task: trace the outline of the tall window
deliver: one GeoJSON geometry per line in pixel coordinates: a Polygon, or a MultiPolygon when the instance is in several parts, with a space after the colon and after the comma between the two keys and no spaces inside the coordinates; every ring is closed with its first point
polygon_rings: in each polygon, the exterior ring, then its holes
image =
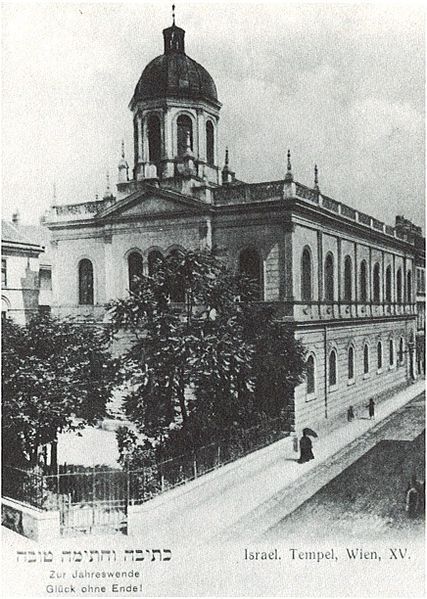
{"type": "Polygon", "coordinates": [[[377,365],[379,371],[382,367],[382,343],[380,342],[378,342],[377,347],[377,365]]]}
{"type": "Polygon", "coordinates": [[[148,261],[148,272],[149,276],[151,276],[155,273],[156,269],[161,262],[163,261],[163,257],[162,253],[158,250],[153,250],[149,253],[147,263],[148,261]]]}
{"type": "Polygon", "coordinates": [[[160,161],[161,157],[161,138],[160,119],[155,115],[151,115],[148,120],[148,135],[149,157],[149,161],[156,163],[160,161]]]}
{"type": "Polygon", "coordinates": [[[402,271],[400,267],[397,272],[396,279],[396,300],[398,303],[402,303],[402,271]]]}
{"type": "Polygon", "coordinates": [[[87,259],[82,259],[79,264],[79,305],[93,305],[94,301],[93,269],[93,266],[91,261],[87,259]]]}
{"type": "Polygon", "coordinates": [[[315,363],[314,356],[310,355],[307,359],[306,366],[306,376],[307,394],[315,394],[315,363]]]}
{"type": "Polygon", "coordinates": [[[407,302],[410,303],[412,302],[412,277],[411,272],[410,270],[407,274],[407,302]]]}
{"type": "Polygon", "coordinates": [[[354,377],[354,348],[350,345],[348,352],[348,379],[353,381],[354,377]]]}
{"type": "Polygon", "coordinates": [[[380,301],[380,267],[378,263],[375,263],[373,270],[373,301],[379,303],[380,301]]]}
{"type": "Polygon", "coordinates": [[[404,359],[404,341],[403,337],[400,338],[399,347],[399,362],[402,363],[403,363],[404,359]]]}
{"type": "Polygon", "coordinates": [[[337,381],[337,360],[336,351],[332,350],[329,356],[329,386],[332,386],[336,385],[337,381]]]}
{"type": "Polygon", "coordinates": [[[390,366],[393,366],[394,362],[394,343],[392,339],[390,339],[389,344],[389,362],[390,366]]]}
{"type": "Polygon", "coordinates": [[[352,301],[352,264],[350,256],[346,256],[344,263],[344,301],[352,301]]]}
{"type": "Polygon", "coordinates": [[[369,372],[369,348],[367,344],[365,344],[364,347],[364,352],[363,356],[364,360],[364,374],[368,374],[369,372]]]}
{"type": "Polygon", "coordinates": [[[301,280],[301,297],[302,301],[312,301],[312,280],[311,257],[309,249],[305,248],[302,255],[301,280]]]}
{"type": "Polygon", "coordinates": [[[212,123],[209,119],[206,124],[206,148],[207,162],[210,166],[214,164],[214,128],[212,123]]]}
{"type": "Polygon", "coordinates": [[[255,294],[255,299],[262,299],[262,262],[260,256],[256,250],[251,248],[241,251],[239,258],[239,272],[247,277],[256,285],[255,294]]]}
{"type": "Polygon", "coordinates": [[[386,287],[385,291],[386,299],[387,302],[391,302],[392,298],[392,294],[391,291],[392,287],[391,272],[391,268],[389,265],[386,270],[386,279],[385,283],[386,287]]]}
{"type": "Polygon", "coordinates": [[[3,258],[2,257],[1,264],[1,283],[2,287],[6,287],[7,285],[7,260],[3,258]]]}
{"type": "Polygon", "coordinates": [[[134,150],[135,162],[138,160],[139,156],[139,141],[138,122],[139,116],[136,116],[134,120],[134,150]]]}
{"type": "Polygon", "coordinates": [[[326,257],[325,262],[325,301],[334,301],[334,263],[332,254],[329,253],[326,257]]]}
{"type": "Polygon", "coordinates": [[[190,135],[190,145],[193,150],[193,141],[192,122],[190,117],[186,115],[180,115],[177,120],[177,132],[178,156],[183,156],[186,150],[187,146],[187,140],[188,132],[190,135]]]}
{"type": "Polygon", "coordinates": [[[361,263],[360,268],[360,299],[363,303],[367,301],[367,265],[365,260],[364,259],[361,263]]]}
{"type": "Polygon", "coordinates": [[[128,257],[128,267],[129,289],[131,292],[135,292],[137,288],[138,284],[138,278],[142,277],[143,273],[143,258],[139,252],[131,252],[128,257]]]}

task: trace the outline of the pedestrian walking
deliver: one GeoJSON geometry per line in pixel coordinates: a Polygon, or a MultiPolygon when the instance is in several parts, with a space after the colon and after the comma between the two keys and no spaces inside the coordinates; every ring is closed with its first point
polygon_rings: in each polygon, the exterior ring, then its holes
{"type": "Polygon", "coordinates": [[[406,495],[406,502],[405,509],[408,514],[409,518],[413,518],[417,515],[419,504],[419,493],[417,489],[416,479],[413,477],[411,483],[408,485],[408,489],[406,495]]]}
{"type": "Polygon", "coordinates": [[[300,457],[297,463],[304,463],[315,458],[312,451],[312,442],[307,429],[303,429],[303,435],[300,440],[300,457]]]}
{"type": "Polygon", "coordinates": [[[372,397],[369,401],[368,408],[369,418],[371,419],[375,419],[375,403],[372,397]]]}

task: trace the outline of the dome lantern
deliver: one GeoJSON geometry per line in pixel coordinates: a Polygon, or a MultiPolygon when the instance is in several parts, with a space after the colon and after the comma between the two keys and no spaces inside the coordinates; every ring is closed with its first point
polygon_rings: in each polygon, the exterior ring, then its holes
{"type": "Polygon", "coordinates": [[[202,182],[204,175],[210,183],[220,184],[220,170],[218,166],[217,153],[219,112],[222,104],[218,101],[216,86],[213,79],[206,69],[186,54],[184,45],[185,31],[175,24],[175,16],[173,7],[173,22],[171,26],[163,30],[164,46],[164,53],[154,59],[145,67],[137,84],[130,105],[134,118],[134,147],[135,155],[134,176],[138,181],[147,178],[147,174],[155,165],[159,180],[172,179],[181,174],[188,132],[191,142],[191,150],[194,162],[194,177],[202,182]]]}

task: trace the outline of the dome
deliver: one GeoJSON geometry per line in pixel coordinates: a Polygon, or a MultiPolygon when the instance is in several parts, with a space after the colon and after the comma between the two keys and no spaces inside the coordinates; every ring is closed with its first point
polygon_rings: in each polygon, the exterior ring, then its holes
{"type": "Polygon", "coordinates": [[[165,46],[164,54],[153,59],[145,68],[135,89],[131,104],[140,100],[145,100],[169,97],[204,99],[219,105],[216,86],[212,78],[205,68],[185,54],[184,47],[184,30],[174,25],[163,31],[165,46]]]}

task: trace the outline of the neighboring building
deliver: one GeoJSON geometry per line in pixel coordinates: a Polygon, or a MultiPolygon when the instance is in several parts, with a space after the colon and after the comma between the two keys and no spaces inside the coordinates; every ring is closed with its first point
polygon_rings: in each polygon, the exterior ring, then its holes
{"type": "Polygon", "coordinates": [[[26,226],[20,224],[18,214],[13,215],[12,223],[2,220],[2,236],[1,240],[2,252],[2,318],[10,317],[20,324],[25,324],[32,316],[40,311],[50,311],[52,289],[51,284],[51,264],[49,255],[50,245],[49,239],[50,235],[49,230],[43,226],[26,226]]]}
{"type": "Polygon", "coordinates": [[[295,329],[295,335],[307,348],[307,381],[297,387],[288,420],[298,431],[305,425],[322,426],[343,415],[351,404],[364,410],[368,398],[392,391],[415,377],[416,300],[415,295],[415,245],[411,236],[325,195],[319,189],[317,168],[312,188],[294,181],[289,151],[286,174],[281,180],[252,184],[239,182],[229,167],[228,151],[223,169],[218,164],[218,128],[220,104],[214,82],[208,72],[184,53],[184,31],[174,24],[164,31],[164,54],[154,59],[143,71],[130,104],[133,115],[134,139],[133,179],[129,180],[129,168],[122,149],[116,198],[109,189],[102,200],[52,208],[47,224],[52,232],[54,253],[53,310],[58,314],[92,315],[101,320],[105,317],[104,305],[109,299],[126,296],[133,273],[149,271],[153,257],[179,247],[189,249],[211,246],[221,247],[230,266],[245,272],[260,283],[260,300],[275,304],[277,317],[295,329]]]}
{"type": "Polygon", "coordinates": [[[421,227],[415,225],[410,221],[402,216],[396,216],[396,229],[402,234],[406,234],[413,242],[415,246],[416,287],[417,324],[416,329],[416,352],[417,370],[418,374],[425,375],[425,335],[426,325],[425,316],[426,286],[425,257],[426,243],[424,235],[423,237],[421,227]]]}

